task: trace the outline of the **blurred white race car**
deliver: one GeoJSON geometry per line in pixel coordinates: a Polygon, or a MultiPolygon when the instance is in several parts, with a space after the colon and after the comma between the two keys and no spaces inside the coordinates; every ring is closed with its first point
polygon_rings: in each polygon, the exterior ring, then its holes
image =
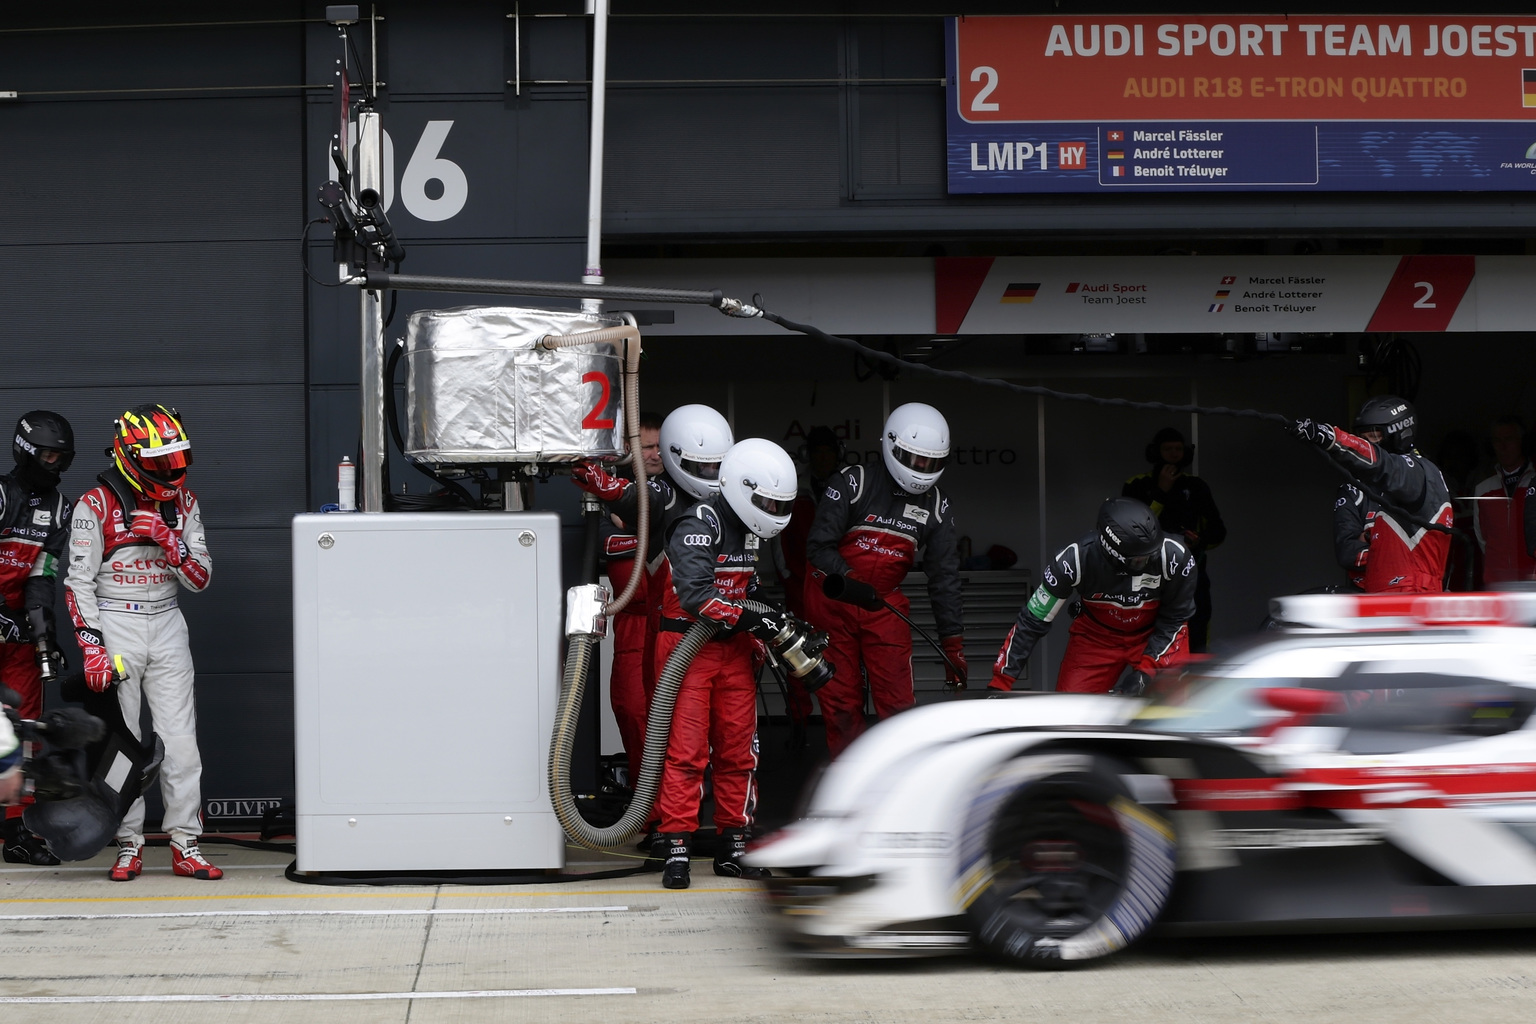
{"type": "Polygon", "coordinates": [[[927,706],[896,716],[858,739],[815,784],[803,816],[751,852],[750,862],[774,869],[767,896],[790,944],[808,955],[926,955],[981,947],[1024,965],[1059,967],[1112,955],[1153,927],[1200,933],[1536,924],[1536,628],[1536,593],[1416,596],[1307,595],[1274,602],[1282,630],[1223,660],[1202,663],[1142,701],[1108,696],[1030,694],[927,706]]]}

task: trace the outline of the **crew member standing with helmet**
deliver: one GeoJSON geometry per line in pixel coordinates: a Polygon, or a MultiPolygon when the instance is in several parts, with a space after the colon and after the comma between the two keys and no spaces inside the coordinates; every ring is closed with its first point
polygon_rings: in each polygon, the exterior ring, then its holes
{"type": "Polygon", "coordinates": [[[1138,500],[1121,497],[1103,502],[1094,533],[1062,549],[1041,572],[1042,582],[1018,616],[994,663],[990,689],[1011,691],[1035,645],[1047,633],[1075,590],[1082,604],[1069,630],[1069,641],[1057,674],[1057,692],[1141,694],[1153,673],[1182,664],[1188,658],[1188,621],[1194,611],[1195,561],[1183,542],[1165,534],[1151,510],[1138,500]]]}
{"type": "Polygon", "coordinates": [[[807,543],[809,578],[802,594],[808,621],[829,634],[828,656],[836,675],[817,692],[825,719],[829,752],[835,759],[865,728],[861,666],[866,673],[877,716],[883,719],[914,704],[911,633],[907,623],[887,609],[871,610],[825,597],[821,585],[828,576],[839,575],[864,586],[868,604],[877,597],[906,615],[911,605],[898,588],[921,551],[941,645],[953,667],[946,666],[947,682],[963,688],[967,669],[963,649],[962,600],[955,525],[948,500],[936,487],[950,452],[949,428],[943,416],[931,406],[912,402],[894,410],[884,426],[881,465],[847,467],[834,476],[818,505],[807,543]]]}
{"type": "Polygon", "coordinates": [[[1438,468],[1418,454],[1413,445],[1417,419],[1412,405],[1394,395],[1367,399],[1356,418],[1357,435],[1311,418],[1296,421],[1292,430],[1300,438],[1318,446],[1354,476],[1362,491],[1374,490],[1408,516],[1383,507],[1366,523],[1364,563],[1359,585],[1367,592],[1441,593],[1451,541],[1449,531],[1454,516],[1450,493],[1438,468]]]}
{"type": "MultiPolygon", "coordinates": [[[[654,657],[661,599],[670,585],[663,558],[668,527],[687,512],[694,501],[702,501],[719,492],[720,463],[734,443],[728,422],[715,409],[702,405],[685,405],[671,412],[652,434],[642,422],[641,443],[650,501],[649,549],[642,567],[632,554],[628,564],[647,573],[630,605],[615,620],[615,656],[610,682],[611,702],[629,762],[632,787],[638,779],[650,702],[659,666],[654,657]],[[650,665],[636,665],[634,654],[652,657],[650,665]],[[648,443],[654,437],[658,450],[649,452],[648,443]],[[642,602],[633,617],[628,614],[637,602],[642,602]]],[[[627,524],[637,523],[640,493],[634,481],[617,477],[595,462],[584,462],[571,470],[575,486],[602,499],[609,511],[627,524]]],[[[615,549],[609,546],[610,578],[617,589],[624,585],[613,571],[615,549]]],[[[630,537],[631,549],[639,539],[630,537]]]]}
{"type": "Polygon", "coordinates": [[[1212,607],[1210,582],[1207,567],[1207,553],[1225,540],[1227,531],[1209,487],[1203,479],[1185,472],[1193,464],[1194,448],[1176,428],[1166,427],[1158,431],[1146,448],[1145,455],[1152,467],[1152,471],[1129,478],[1122,487],[1122,496],[1136,499],[1149,507],[1158,518],[1163,531],[1182,539],[1196,560],[1195,612],[1189,621],[1189,648],[1192,654],[1207,651],[1212,607]]]}
{"type": "Polygon", "coordinates": [[[687,514],[669,525],[666,546],[670,585],[664,593],[656,655],[657,676],[688,630],[699,619],[715,620],[722,628],[693,659],[678,691],[658,804],[665,858],[663,885],[668,888],[690,887],[690,839],[697,825],[705,765],[713,769],[714,822],[719,836],[714,866],[717,876],[762,878],[769,872],[740,864],[755,809],[756,728],[757,724],[753,640],[770,641],[785,627],[785,616],[759,612],[740,603],[754,594],[767,545],[789,522],[797,490],[796,468],[786,452],[771,441],[754,438],[734,444],[720,465],[720,492],[692,506],[687,514]]]}
{"type": "MultiPolygon", "coordinates": [[[[54,610],[58,561],[64,556],[71,504],[58,489],[61,476],[69,467],[75,454],[72,428],[64,416],[41,410],[27,413],[18,421],[13,437],[14,470],[0,478],[0,683],[22,697],[16,711],[29,720],[41,717],[43,689],[39,641],[52,653],[58,650],[54,632],[54,610]],[[38,623],[44,635],[35,636],[38,623]]],[[[49,866],[59,863],[41,839],[23,826],[21,806],[8,807],[0,831],[5,861],[49,866]]]]}
{"type": "MultiPolygon", "coordinates": [[[[66,599],[84,658],[85,684],[100,693],[115,684],[125,723],[138,739],[141,703],[148,702],[153,725],[165,748],[159,783],[165,807],[163,829],[170,835],[173,874],[202,879],[219,879],[223,872],[204,858],[197,843],[202,830],[200,780],[202,765],[197,741],[193,666],[185,621],[176,604],[179,586],[200,593],[211,581],[211,568],[199,503],[184,481],[192,459],[191,444],[177,411],[162,405],[142,405],[126,412],[114,423],[113,465],[99,476],[100,485],[82,495],[72,521],[66,599]]],[[[116,881],[129,881],[141,874],[145,808],[142,796],[133,804],[117,831],[118,856],[109,876],[116,881]]]]}

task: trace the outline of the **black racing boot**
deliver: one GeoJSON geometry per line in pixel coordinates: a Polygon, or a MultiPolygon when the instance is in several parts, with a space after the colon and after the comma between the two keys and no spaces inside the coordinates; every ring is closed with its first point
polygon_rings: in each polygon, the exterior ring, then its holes
{"type": "Polygon", "coordinates": [[[35,866],[55,866],[62,862],[50,851],[43,839],[25,827],[20,817],[6,819],[0,833],[4,840],[3,857],[5,862],[28,864],[35,866]]]}
{"type": "Polygon", "coordinates": [[[747,837],[745,829],[738,828],[720,830],[717,842],[717,852],[713,862],[714,873],[720,876],[750,879],[761,879],[771,877],[771,872],[765,868],[742,865],[740,858],[745,854],[747,837]]]}
{"type": "Polygon", "coordinates": [[[689,851],[690,833],[663,833],[660,837],[659,844],[664,852],[666,860],[663,870],[662,881],[664,887],[671,889],[687,889],[691,885],[689,851]]]}

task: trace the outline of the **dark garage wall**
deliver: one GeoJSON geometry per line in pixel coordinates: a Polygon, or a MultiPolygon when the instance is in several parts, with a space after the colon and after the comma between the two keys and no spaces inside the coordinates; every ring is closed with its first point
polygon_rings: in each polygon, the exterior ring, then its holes
{"type": "MultiPolygon", "coordinates": [[[[0,107],[0,318],[6,325],[0,407],[5,429],[31,407],[53,408],[72,420],[80,453],[64,485],[72,497],[93,485],[113,417],[131,405],[157,400],[180,408],[196,448],[190,483],[203,502],[215,572],[209,592],[184,598],[195,658],[205,764],[204,799],[278,797],[291,792],[291,632],[287,518],[305,504],[305,332],[296,240],[302,181],[301,29],[293,26],[0,33],[4,87],[23,91],[23,99],[0,107]],[[277,85],[286,87],[178,93],[112,92],[38,96],[54,90],[122,90],[277,85]]],[[[187,7],[136,5],[132,21],[190,21],[187,7]]],[[[0,28],[19,28],[26,13],[12,10],[0,18],[0,28]]],[[[76,12],[73,24],[92,24],[91,11],[76,12]]],[[[99,23],[125,20],[108,8],[99,23]]]]}

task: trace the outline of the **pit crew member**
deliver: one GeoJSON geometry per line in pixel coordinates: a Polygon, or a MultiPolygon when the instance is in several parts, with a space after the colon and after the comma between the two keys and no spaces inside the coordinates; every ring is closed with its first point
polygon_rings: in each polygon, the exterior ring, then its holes
{"type": "MultiPolygon", "coordinates": [[[[49,651],[58,651],[53,630],[57,567],[67,545],[70,503],[58,489],[61,476],[69,467],[75,454],[72,427],[63,416],[39,409],[21,416],[13,435],[14,470],[0,478],[0,684],[12,688],[22,699],[16,710],[29,720],[42,717],[43,686],[38,640],[43,641],[49,651]],[[34,637],[33,623],[42,622],[44,637],[34,637]]],[[[41,865],[59,864],[42,839],[24,827],[19,806],[8,807],[0,831],[5,861],[41,865]]]]}
{"type": "Polygon", "coordinates": [[[1292,429],[1298,437],[1319,447],[1360,482],[1362,490],[1374,490],[1414,520],[1405,523],[1398,514],[1382,507],[1367,528],[1369,552],[1361,585],[1366,592],[1441,593],[1451,541],[1448,531],[1454,517],[1451,496],[1438,468],[1413,449],[1416,418],[1412,404],[1394,396],[1378,396],[1365,401],[1356,419],[1357,436],[1319,420],[1297,420],[1292,429]],[[1365,435],[1379,432],[1380,442],[1373,442],[1365,435]],[[1433,530],[1430,523],[1446,529],[1433,530]]]}
{"type": "MultiPolygon", "coordinates": [[[[138,739],[141,703],[148,702],[154,729],[165,746],[159,781],[165,808],[163,828],[170,835],[173,874],[200,879],[219,879],[223,872],[204,858],[197,843],[202,830],[200,780],[202,764],[197,742],[193,666],[186,625],[176,601],[179,586],[198,593],[210,584],[212,568],[198,499],[184,484],[193,449],[178,412],[163,405],[142,405],[126,412],[115,422],[111,466],[98,477],[99,485],[82,495],[72,520],[66,599],[82,652],[87,686],[100,693],[115,685],[124,720],[138,739]]],[[[115,881],[131,881],[142,872],[144,805],[142,797],[133,804],[117,831],[118,856],[109,876],[115,881]]]]}
{"type": "Polygon", "coordinates": [[[964,688],[967,672],[963,646],[962,600],[955,524],[948,500],[936,486],[950,453],[950,432],[945,418],[932,406],[913,402],[895,409],[888,418],[882,435],[882,464],[846,467],[833,477],[821,499],[807,540],[808,579],[802,595],[807,621],[829,634],[828,658],[836,675],[817,692],[826,724],[828,749],[834,759],[865,730],[862,665],[878,717],[883,719],[914,704],[911,631],[905,621],[885,608],[872,610],[827,598],[820,588],[828,575],[842,575],[906,615],[911,604],[898,588],[921,551],[942,648],[955,667],[945,666],[948,685],[964,688]]]}
{"type": "Polygon", "coordinates": [[[1523,424],[1517,416],[1503,416],[1494,422],[1491,439],[1495,457],[1495,472],[1475,486],[1472,504],[1474,533],[1483,552],[1483,579],[1487,584],[1536,579],[1536,563],[1528,554],[1524,524],[1526,492],[1536,481],[1536,471],[1525,454],[1523,424]]]}
{"type": "Polygon", "coordinates": [[[756,726],[755,640],[770,641],[783,629],[783,617],[759,612],[740,603],[757,591],[758,567],[766,559],[767,542],[781,533],[790,518],[797,489],[795,466],[787,453],[771,441],[753,438],[735,444],[720,463],[720,492],[692,506],[686,516],[669,524],[666,551],[671,585],[664,593],[656,655],[657,675],[696,619],[712,619],[722,627],[691,662],[677,696],[658,804],[661,817],[664,887],[688,888],[690,841],[697,824],[705,764],[713,770],[714,821],[719,837],[713,871],[725,877],[761,878],[768,872],[740,863],[755,808],[756,726]]]}
{"type": "Polygon", "coordinates": [[[1047,633],[1075,590],[1082,607],[1069,629],[1069,640],[1057,675],[1057,692],[1141,694],[1153,673],[1180,665],[1188,658],[1188,621],[1195,611],[1195,561],[1183,542],[1164,533],[1149,507],[1136,500],[1122,497],[1105,501],[1099,510],[1095,533],[1067,546],[1042,570],[1042,582],[1021,611],[995,661],[989,689],[1011,690],[1034,646],[1047,633]]]}
{"type": "Polygon", "coordinates": [[[1210,489],[1204,480],[1185,471],[1193,464],[1195,446],[1186,442],[1184,436],[1176,428],[1166,427],[1157,432],[1145,450],[1145,457],[1152,467],[1150,472],[1131,477],[1122,487],[1122,496],[1136,499],[1151,508],[1165,531],[1182,539],[1196,560],[1196,610],[1189,623],[1189,646],[1191,653],[1203,653],[1207,650],[1212,608],[1207,553],[1225,541],[1227,531],[1210,489]]]}
{"type": "Polygon", "coordinates": [[[1381,512],[1380,506],[1351,483],[1341,483],[1339,487],[1334,509],[1334,546],[1336,561],[1344,570],[1351,590],[1363,591],[1370,551],[1371,529],[1373,521],[1381,512]]]}
{"type": "MultiPolygon", "coordinates": [[[[809,531],[814,520],[816,506],[827,491],[828,485],[843,463],[845,447],[830,427],[819,425],[808,430],[803,447],[803,455],[806,468],[790,523],[779,539],[788,573],[785,583],[786,605],[792,614],[805,617],[804,592],[808,578],[806,554],[809,531]]],[[[806,746],[805,732],[812,710],[812,698],[800,678],[789,676],[785,679],[787,698],[786,710],[792,724],[791,747],[798,748],[806,746]]]]}
{"type": "MultiPolygon", "coordinates": [[[[638,779],[650,702],[659,666],[654,656],[662,595],[671,583],[666,577],[663,557],[668,526],[686,513],[694,501],[703,501],[719,491],[719,464],[734,442],[728,422],[715,409],[702,405],[685,405],[673,411],[651,431],[641,419],[641,447],[647,475],[651,517],[643,580],[630,604],[614,619],[614,663],[610,681],[611,704],[629,762],[631,787],[638,779]]],[[[630,527],[638,520],[639,490],[633,481],[617,477],[595,462],[585,462],[572,469],[572,478],[577,487],[600,498],[612,514],[630,527]]],[[[625,549],[630,553],[628,564],[634,566],[638,538],[631,534],[607,538],[610,580],[620,590],[630,577],[623,569],[625,549]]]]}

